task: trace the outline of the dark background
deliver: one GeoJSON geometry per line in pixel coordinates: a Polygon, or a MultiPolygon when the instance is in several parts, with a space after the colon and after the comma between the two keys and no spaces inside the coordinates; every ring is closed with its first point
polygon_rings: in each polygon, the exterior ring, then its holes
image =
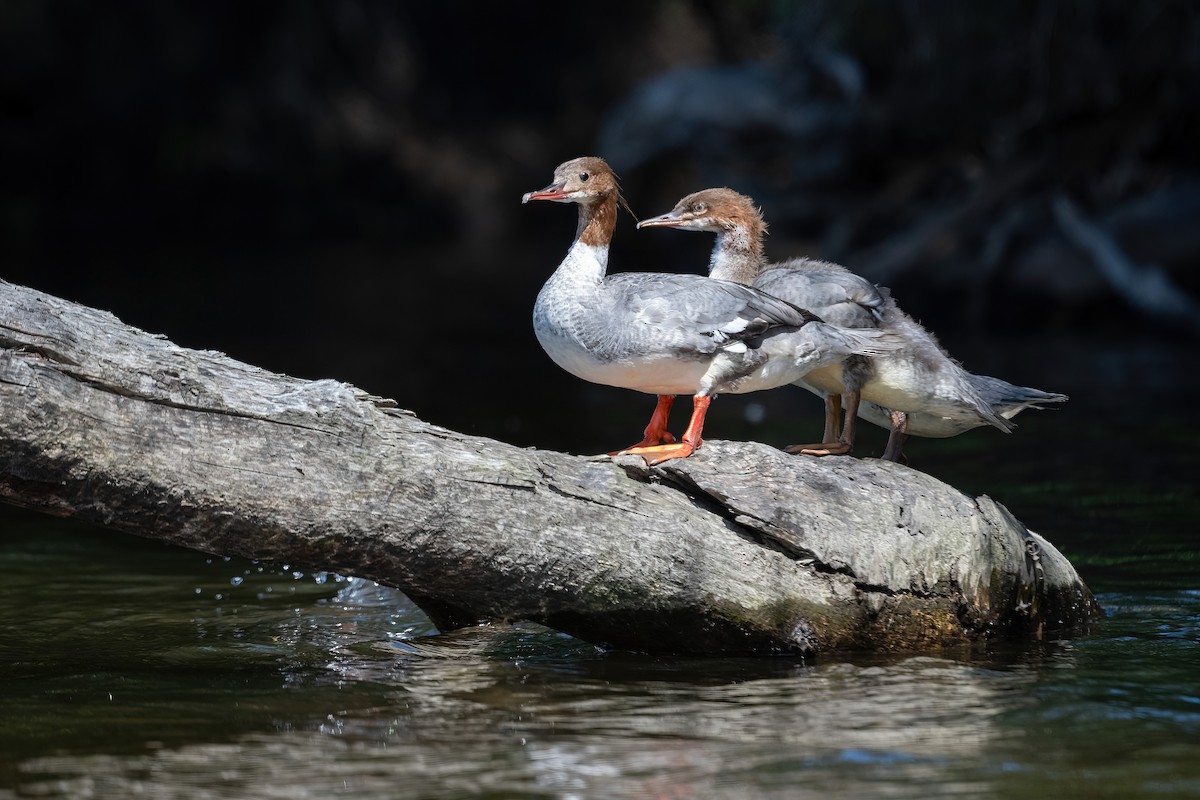
{"type": "MultiPolygon", "coordinates": [[[[755,196],[771,225],[767,255],[777,260],[803,254],[837,260],[887,286],[968,368],[1074,396],[1095,390],[1094,370],[1108,368],[1104,392],[1152,379],[1194,387],[1200,244],[1200,6],[1191,2],[652,2],[564,3],[200,2],[94,3],[27,0],[0,4],[0,153],[0,277],[100,308],[187,347],[218,350],[268,369],[307,378],[335,378],[388,397],[437,424],[519,444],[592,452],[633,443],[654,404],[648,397],[583,383],[553,366],[533,337],[529,314],[537,291],[565,253],[575,228],[574,207],[519,204],[522,193],[547,185],[557,163],[585,153],[609,158],[638,217],[663,213],[688,191],[723,184],[755,196]],[[1056,206],[1068,201],[1134,279],[1113,278],[1071,240],[1056,206]]],[[[753,398],[722,398],[705,433],[726,439],[760,435],[739,427],[753,402],[784,429],[758,432],[777,445],[819,434],[820,402],[791,388],[753,398]]],[[[712,238],[669,231],[637,231],[627,215],[616,230],[611,270],[702,271],[712,238]]]]}

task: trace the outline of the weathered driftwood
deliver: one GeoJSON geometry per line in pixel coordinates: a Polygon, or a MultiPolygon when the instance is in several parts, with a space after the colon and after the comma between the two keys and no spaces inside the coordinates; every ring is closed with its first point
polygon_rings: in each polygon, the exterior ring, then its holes
{"type": "Polygon", "coordinates": [[[444,629],[486,618],[530,619],[596,643],[649,652],[810,652],[844,649],[905,649],[974,643],[995,634],[1081,631],[1100,611],[1066,558],[987,497],[971,498],[930,477],[897,464],[849,458],[798,459],[761,444],[708,441],[698,455],[650,469],[637,458],[597,459],[517,447],[440,428],[342,382],[301,380],[260,370],[217,353],[190,350],[121,323],[113,315],[0,281],[0,500],[214,553],[288,562],[375,579],[405,591],[444,629]]]}

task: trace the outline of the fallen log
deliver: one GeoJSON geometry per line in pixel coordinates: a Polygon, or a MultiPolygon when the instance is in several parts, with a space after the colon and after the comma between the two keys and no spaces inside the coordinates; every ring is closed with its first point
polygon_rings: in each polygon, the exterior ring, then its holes
{"type": "Polygon", "coordinates": [[[406,592],[443,631],[484,619],[529,619],[603,646],[652,652],[805,654],[850,649],[907,650],[976,644],[998,635],[1036,636],[1084,631],[1101,611],[1076,571],[1055,548],[986,496],[975,498],[900,464],[850,458],[800,459],[761,444],[708,441],[697,455],[649,469],[638,457],[590,458],[513,446],[431,425],[386,400],[333,380],[306,381],[262,370],[215,352],[190,350],[122,323],[110,314],[0,281],[0,500],[216,554],[280,561],[373,579],[406,592]]]}

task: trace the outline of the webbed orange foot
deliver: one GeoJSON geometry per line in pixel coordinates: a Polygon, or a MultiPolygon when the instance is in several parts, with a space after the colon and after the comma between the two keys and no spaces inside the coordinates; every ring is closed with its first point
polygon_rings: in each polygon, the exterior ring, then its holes
{"type": "Polygon", "coordinates": [[[672,444],[676,442],[675,438],[670,432],[663,431],[660,437],[654,438],[648,436],[638,443],[617,451],[611,451],[606,455],[613,456],[627,454],[633,450],[672,444]]]}
{"type": "Polygon", "coordinates": [[[656,445],[650,446],[637,446],[618,452],[617,455],[640,455],[650,467],[672,459],[685,458],[693,454],[698,448],[698,444],[694,445],[686,441],[677,443],[656,445]]]}

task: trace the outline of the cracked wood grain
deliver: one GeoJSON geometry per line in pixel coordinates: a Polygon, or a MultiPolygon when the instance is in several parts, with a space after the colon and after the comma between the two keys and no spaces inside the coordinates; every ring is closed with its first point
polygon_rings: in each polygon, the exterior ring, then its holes
{"type": "Polygon", "coordinates": [[[486,619],[531,619],[600,645],[654,652],[729,653],[804,653],[856,649],[912,650],[975,645],[1000,634],[1030,636],[1086,630],[1099,611],[1084,582],[1061,554],[988,497],[972,498],[903,465],[850,458],[800,459],[760,444],[708,441],[696,456],[648,469],[639,458],[589,458],[512,446],[428,424],[395,403],[334,380],[304,381],[256,368],[218,353],[179,348],[164,338],[125,325],[112,316],[0,280],[0,500],[214,553],[281,561],[371,578],[405,591],[443,629],[486,619]]]}

